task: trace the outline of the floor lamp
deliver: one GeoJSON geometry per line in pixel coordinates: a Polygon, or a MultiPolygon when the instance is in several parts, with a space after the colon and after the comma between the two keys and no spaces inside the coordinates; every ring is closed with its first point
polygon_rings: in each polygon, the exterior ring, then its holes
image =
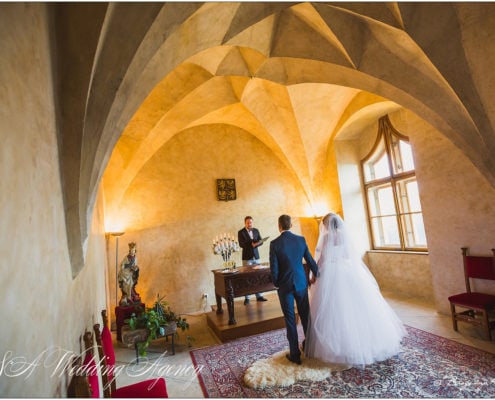
{"type": "Polygon", "coordinates": [[[116,281],[115,279],[116,289],[115,288],[116,293],[115,298],[116,300],[115,305],[117,308],[118,304],[118,262],[119,262],[118,258],[119,238],[120,236],[124,235],[125,232],[111,232],[110,234],[116,238],[116,254],[115,273],[116,281]]]}

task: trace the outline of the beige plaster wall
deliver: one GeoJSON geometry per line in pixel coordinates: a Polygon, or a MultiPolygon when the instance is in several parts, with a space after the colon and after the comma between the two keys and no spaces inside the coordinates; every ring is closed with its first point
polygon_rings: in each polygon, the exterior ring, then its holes
{"type": "MultiPolygon", "coordinates": [[[[400,132],[410,137],[413,150],[428,243],[429,253],[423,255],[394,252],[366,252],[370,244],[365,217],[360,207],[365,207],[358,183],[360,179],[358,163],[370,150],[373,145],[378,127],[376,123],[371,124],[363,131],[358,139],[337,142],[336,146],[343,203],[344,215],[355,235],[358,249],[383,290],[388,290],[403,293],[413,297],[434,301],[439,312],[450,314],[448,296],[464,290],[463,266],[460,247],[469,246],[474,253],[490,255],[490,249],[494,247],[495,226],[492,222],[495,216],[495,190],[478,171],[462,152],[437,131],[414,114],[405,110],[401,110],[390,115],[393,126],[400,132]]],[[[493,283],[478,282],[478,288],[490,292],[495,292],[493,283]]]]}
{"type": "Polygon", "coordinates": [[[430,271],[429,255],[416,253],[412,254],[407,254],[399,252],[381,252],[371,251],[366,253],[366,260],[382,291],[399,293],[404,296],[424,300],[434,304],[434,295],[431,270],[430,271]]]}
{"type": "MultiPolygon", "coordinates": [[[[317,225],[315,219],[308,215],[308,202],[295,178],[264,144],[243,130],[229,125],[206,125],[185,131],[175,136],[159,150],[140,172],[125,195],[119,215],[126,223],[126,234],[120,238],[120,259],[127,251],[127,243],[135,240],[138,244],[138,259],[140,267],[140,276],[137,290],[147,305],[151,305],[157,294],[164,295],[175,311],[183,313],[206,309],[206,304],[202,300],[202,293],[208,292],[210,304],[214,303],[214,286],[212,269],[221,268],[222,258],[212,254],[211,247],[213,238],[220,233],[231,233],[237,237],[237,231],[243,228],[245,215],[251,215],[262,235],[273,239],[279,235],[277,221],[279,214],[287,213],[293,217],[293,232],[306,235],[311,251],[316,245],[317,225]],[[237,200],[226,202],[218,201],[216,197],[216,178],[236,178],[237,200]]],[[[261,261],[269,261],[269,242],[260,247],[261,261]]],[[[115,256],[110,253],[109,274],[115,276],[115,256]]],[[[241,263],[241,252],[234,254],[235,262],[241,263]]],[[[109,248],[114,249],[114,239],[109,248]]]]}
{"type": "MultiPolygon", "coordinates": [[[[393,126],[399,131],[410,138],[413,149],[429,252],[425,255],[384,252],[369,252],[364,258],[383,290],[391,291],[434,302],[439,312],[450,315],[448,296],[464,290],[464,282],[461,249],[462,245],[470,247],[473,253],[489,255],[494,243],[495,226],[491,223],[495,216],[495,209],[492,205],[495,200],[495,190],[478,171],[462,152],[437,131],[409,111],[402,110],[390,115],[393,126]]],[[[356,162],[367,154],[373,145],[378,127],[374,122],[363,132],[358,140],[339,144],[340,157],[339,164],[356,156],[356,162]]],[[[350,201],[345,196],[349,190],[343,189],[344,214],[354,222],[356,232],[363,238],[363,228],[359,228],[360,214],[348,213],[350,201]]],[[[478,282],[478,288],[491,293],[495,293],[494,283],[478,282]]],[[[357,167],[353,170],[354,178],[358,179],[359,173],[357,167]]],[[[345,180],[341,179],[341,184],[345,187],[351,187],[345,180]]],[[[361,252],[366,251],[364,243],[361,239],[361,252]]],[[[352,161],[345,167],[352,170],[352,161]]]]}
{"type": "MultiPolygon", "coordinates": [[[[469,246],[473,254],[491,255],[491,248],[495,248],[495,190],[473,165],[461,151],[429,125],[410,112],[401,111],[391,116],[392,124],[401,132],[409,136],[414,150],[416,170],[427,236],[435,302],[438,310],[443,313],[450,314],[448,296],[465,290],[462,261],[461,247],[469,246]]],[[[478,289],[495,294],[495,286],[493,282],[487,283],[478,282],[478,289]]]]}
{"type": "MultiPolygon", "coordinates": [[[[157,293],[163,294],[179,313],[207,309],[201,298],[203,292],[208,292],[211,304],[214,295],[211,269],[219,267],[222,260],[210,252],[211,239],[221,232],[236,233],[243,225],[243,215],[251,214],[263,235],[277,236],[276,220],[279,214],[286,212],[296,217],[294,231],[305,235],[312,251],[316,243],[317,225],[314,219],[309,217],[307,200],[304,193],[292,175],[261,142],[238,128],[216,125],[209,125],[187,131],[171,139],[142,170],[126,193],[120,213],[128,228],[120,241],[119,260],[124,256],[129,241],[138,241],[141,273],[138,289],[146,303],[152,303],[157,293]],[[215,197],[215,178],[236,177],[238,200],[231,202],[218,202],[215,197]]],[[[448,313],[447,296],[463,289],[462,263],[459,247],[469,245],[475,251],[487,253],[492,246],[493,227],[488,227],[487,235],[479,236],[483,221],[491,221],[494,191],[463,154],[441,135],[410,112],[402,111],[392,115],[392,122],[399,131],[410,136],[414,151],[429,246],[429,254],[381,253],[365,254],[369,249],[369,239],[359,178],[358,161],[367,154],[374,142],[378,124],[371,124],[358,140],[339,141],[335,144],[344,216],[356,239],[356,246],[383,289],[405,293],[413,297],[435,301],[439,312],[448,313]],[[454,202],[451,198],[452,187],[456,194],[454,202]]],[[[110,277],[115,275],[115,258],[111,242],[108,264],[110,277]]],[[[267,261],[269,245],[260,248],[261,258],[267,261]]],[[[116,288],[112,278],[110,282],[112,294],[116,288]]],[[[240,253],[234,257],[240,263],[240,253]]]]}
{"type": "Polygon", "coordinates": [[[0,237],[2,306],[0,312],[0,397],[57,397],[65,394],[64,375],[50,363],[60,360],[71,351],[80,352],[79,337],[99,319],[99,311],[106,305],[104,269],[105,250],[101,232],[103,205],[101,195],[95,210],[85,269],[73,280],[68,256],[58,160],[53,96],[49,55],[47,17],[43,4],[18,4],[0,10],[0,83],[0,135],[2,142],[0,149],[0,237]]]}
{"type": "Polygon", "coordinates": [[[367,227],[366,213],[365,212],[366,207],[362,193],[362,187],[360,175],[359,162],[360,158],[359,149],[360,141],[356,140],[337,140],[335,143],[336,159],[337,158],[340,188],[342,199],[343,215],[347,228],[353,234],[353,245],[363,258],[365,253],[369,248],[370,242],[367,227]]]}

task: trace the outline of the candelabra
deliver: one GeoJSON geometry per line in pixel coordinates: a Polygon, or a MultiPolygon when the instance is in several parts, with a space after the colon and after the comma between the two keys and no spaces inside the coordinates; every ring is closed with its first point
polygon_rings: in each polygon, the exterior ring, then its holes
{"type": "Polygon", "coordinates": [[[235,241],[234,237],[229,234],[224,233],[217,236],[213,239],[213,243],[212,250],[215,255],[221,255],[223,260],[223,268],[236,268],[235,261],[231,261],[231,256],[240,249],[237,241],[235,241]]]}

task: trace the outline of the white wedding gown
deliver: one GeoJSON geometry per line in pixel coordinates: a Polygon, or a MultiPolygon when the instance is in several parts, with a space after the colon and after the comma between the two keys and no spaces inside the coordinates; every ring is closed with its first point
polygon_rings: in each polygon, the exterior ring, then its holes
{"type": "Polygon", "coordinates": [[[310,288],[310,316],[305,348],[305,357],[316,358],[326,362],[351,366],[362,366],[387,359],[397,354],[400,350],[400,343],[406,332],[402,323],[383,297],[372,274],[353,250],[341,218],[335,214],[329,214],[329,218],[320,224],[320,235],[315,256],[318,263],[320,276],[310,288]]]}

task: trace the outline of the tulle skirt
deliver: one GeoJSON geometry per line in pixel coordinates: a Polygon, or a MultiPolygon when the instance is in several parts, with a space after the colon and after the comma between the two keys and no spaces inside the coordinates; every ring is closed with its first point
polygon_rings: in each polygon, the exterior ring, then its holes
{"type": "Polygon", "coordinates": [[[305,347],[305,356],[313,358],[317,358],[326,362],[354,366],[362,366],[387,359],[397,354],[400,350],[400,343],[406,332],[402,323],[383,297],[375,280],[365,265],[354,265],[349,260],[327,265],[321,271],[316,283],[310,287],[310,315],[305,347]]]}

